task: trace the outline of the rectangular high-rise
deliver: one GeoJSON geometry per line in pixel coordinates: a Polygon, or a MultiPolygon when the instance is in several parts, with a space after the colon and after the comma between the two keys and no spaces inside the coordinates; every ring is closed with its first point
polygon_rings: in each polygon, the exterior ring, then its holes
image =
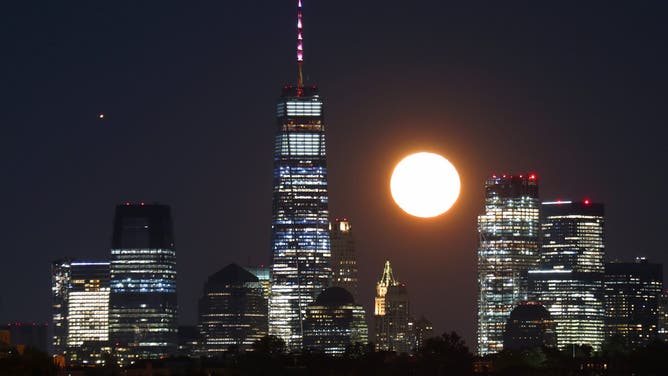
{"type": "Polygon", "coordinates": [[[68,259],[61,259],[53,262],[51,266],[52,328],[52,334],[51,345],[52,355],[57,356],[65,356],[67,349],[67,311],[68,295],[71,272],[71,265],[72,260],[68,259]]]}
{"type": "Polygon", "coordinates": [[[663,265],[649,262],[644,258],[637,258],[635,262],[611,262],[605,264],[604,290],[605,314],[605,334],[608,339],[618,336],[631,348],[643,347],[658,338],[659,324],[659,303],[663,288],[663,265]]]}
{"type": "Polygon", "coordinates": [[[485,181],[485,212],[478,217],[478,230],[480,238],[478,252],[478,292],[477,349],[480,356],[503,350],[503,335],[506,321],[510,313],[520,300],[527,300],[527,272],[537,266],[539,245],[538,238],[539,206],[537,177],[534,173],[525,175],[493,175],[485,181]]]}
{"type": "Polygon", "coordinates": [[[346,218],[336,218],[330,225],[331,247],[332,279],[332,286],[342,287],[352,294],[355,301],[358,302],[358,274],[357,259],[354,239],[352,233],[352,227],[350,221],[346,218]]]}
{"type": "Polygon", "coordinates": [[[139,358],[156,359],[175,353],[177,343],[176,256],[174,246],[172,218],[169,206],[154,204],[133,204],[127,203],[116,207],[113,230],[111,257],[111,286],[109,323],[110,339],[117,347],[117,355],[123,364],[139,358]]]}
{"type": "Polygon", "coordinates": [[[71,262],[71,270],[70,285],[68,291],[67,336],[67,358],[69,364],[99,364],[103,363],[102,354],[102,348],[107,347],[109,338],[109,328],[110,262],[71,262]]]}
{"type": "Polygon", "coordinates": [[[580,202],[570,201],[552,201],[542,203],[541,224],[542,237],[539,268],[529,272],[530,299],[537,301],[547,309],[556,324],[557,344],[561,350],[571,345],[588,345],[599,351],[604,339],[603,327],[604,321],[603,296],[603,277],[605,246],[604,241],[604,205],[584,200],[580,202]]]}

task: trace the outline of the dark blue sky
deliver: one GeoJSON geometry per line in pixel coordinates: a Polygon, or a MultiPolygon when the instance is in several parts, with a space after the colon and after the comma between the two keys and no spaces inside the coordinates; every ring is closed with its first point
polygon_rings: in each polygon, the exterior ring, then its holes
{"type": "MultiPolygon", "coordinates": [[[[408,285],[413,312],[433,320],[437,331],[456,330],[473,346],[475,307],[476,217],[482,209],[483,181],[491,173],[534,171],[539,175],[542,199],[588,198],[606,203],[609,258],[629,259],[639,254],[668,264],[662,237],[668,211],[664,162],[668,66],[666,8],[661,2],[525,2],[363,1],[353,2],[305,0],[306,79],[319,85],[326,104],[331,214],[351,218],[358,246],[363,304],[371,310],[374,287],[387,257],[393,262],[396,277],[408,285]],[[429,221],[408,217],[391,202],[388,185],[392,166],[409,152],[425,149],[443,154],[459,168],[464,189],[459,201],[449,214],[429,221]]],[[[283,84],[296,81],[294,0],[175,2],[170,1],[18,2],[1,7],[0,162],[2,177],[0,320],[49,320],[49,262],[62,256],[108,259],[114,206],[125,201],[157,201],[172,205],[175,225],[182,323],[196,322],[196,301],[206,277],[231,262],[268,263],[271,207],[271,177],[275,103],[283,84]]]]}

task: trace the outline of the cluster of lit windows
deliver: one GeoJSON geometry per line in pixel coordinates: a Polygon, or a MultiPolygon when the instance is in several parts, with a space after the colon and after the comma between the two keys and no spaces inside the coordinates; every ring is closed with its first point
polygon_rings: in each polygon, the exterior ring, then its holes
{"type": "Polygon", "coordinates": [[[176,255],[174,249],[164,248],[121,248],[112,250],[111,273],[111,289],[109,322],[111,339],[133,350],[127,353],[127,358],[158,358],[170,352],[176,345],[177,312],[176,291],[176,255]]]}
{"type": "Polygon", "coordinates": [[[328,228],[328,218],[327,177],[324,127],[322,123],[322,103],[317,96],[304,96],[299,98],[291,97],[284,98],[276,105],[279,127],[275,139],[272,232],[272,259],[271,274],[272,278],[269,308],[269,328],[270,334],[279,336],[285,341],[289,349],[298,350],[302,347],[302,322],[307,307],[328,284],[331,277],[330,256],[330,240],[328,228]]]}
{"type": "Polygon", "coordinates": [[[108,327],[109,287],[105,288],[101,288],[96,291],[87,291],[71,292],[69,296],[68,325],[68,331],[67,346],[80,346],[86,341],[108,341],[108,327]]]}
{"type": "Polygon", "coordinates": [[[602,298],[602,281],[601,274],[557,269],[555,270],[535,270],[529,272],[530,298],[542,304],[550,313],[552,318],[556,324],[557,346],[562,349],[574,344],[591,346],[598,352],[604,340],[604,319],[605,313],[602,298]]]}
{"type": "Polygon", "coordinates": [[[355,251],[355,245],[349,221],[336,219],[335,223],[330,223],[331,247],[332,277],[332,286],[342,287],[352,294],[354,299],[357,301],[358,285],[358,276],[357,261],[355,251]]]}
{"type": "Polygon", "coordinates": [[[478,228],[480,239],[478,254],[478,279],[479,289],[478,312],[478,354],[484,355],[503,350],[503,334],[507,317],[520,300],[527,300],[527,288],[526,273],[537,266],[539,245],[538,240],[539,218],[539,206],[536,176],[531,174],[526,176],[493,176],[486,181],[485,212],[478,217],[478,228]]]}
{"type": "Polygon", "coordinates": [[[347,304],[338,306],[314,305],[309,306],[305,314],[304,327],[304,347],[309,349],[321,351],[326,354],[336,356],[343,355],[348,347],[356,343],[364,344],[368,343],[368,329],[366,323],[364,310],[361,306],[354,304],[347,304]]]}
{"type": "Polygon", "coordinates": [[[322,103],[317,96],[314,97],[308,97],[284,101],[277,103],[277,117],[282,117],[286,116],[290,117],[311,116],[318,117],[322,116],[322,103]]]}
{"type": "Polygon", "coordinates": [[[228,351],[230,346],[237,346],[240,351],[252,351],[252,344],[267,335],[267,302],[265,298],[262,283],[258,282],[229,283],[222,285],[214,283],[205,287],[205,292],[199,303],[199,324],[202,341],[203,356],[218,356],[228,351]]]}
{"type": "Polygon", "coordinates": [[[573,344],[587,344],[599,351],[604,340],[603,273],[604,245],[604,223],[603,206],[599,204],[577,203],[570,201],[543,202],[543,218],[541,222],[542,241],[539,268],[530,272],[530,290],[531,298],[541,303],[551,314],[556,324],[557,339],[558,347],[563,349],[573,344]]]}
{"type": "Polygon", "coordinates": [[[68,292],[71,275],[71,260],[60,260],[53,263],[51,272],[52,282],[52,315],[53,335],[52,339],[53,351],[55,355],[63,355],[66,353],[67,335],[67,314],[68,292]]]}
{"type": "Polygon", "coordinates": [[[633,347],[646,345],[658,337],[660,326],[660,319],[661,311],[660,300],[663,289],[662,265],[649,263],[644,260],[633,263],[606,263],[604,285],[606,325],[606,337],[621,335],[629,346],[633,347]]]}
{"type": "Polygon", "coordinates": [[[280,152],[280,155],[285,156],[322,156],[326,155],[324,134],[320,133],[287,133],[289,134],[284,134],[277,138],[276,143],[277,152],[280,152]]]}

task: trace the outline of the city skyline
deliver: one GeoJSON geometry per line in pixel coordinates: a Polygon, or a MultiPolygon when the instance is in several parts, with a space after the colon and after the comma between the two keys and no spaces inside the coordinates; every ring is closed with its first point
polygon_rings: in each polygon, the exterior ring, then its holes
{"type": "MultiPolygon", "coordinates": [[[[666,119],[659,110],[668,76],[659,67],[666,64],[666,54],[651,47],[665,27],[643,9],[607,9],[593,27],[589,22],[594,9],[563,7],[548,15],[540,6],[520,11],[500,4],[483,9],[426,2],[419,11],[390,2],[378,13],[379,4],[364,4],[353,14],[340,5],[312,3],[307,10],[318,20],[307,24],[308,75],[321,85],[328,107],[328,151],[332,216],[345,215],[354,221],[359,270],[360,303],[371,313],[378,268],[387,258],[411,289],[411,310],[432,320],[436,333],[456,329],[474,348],[476,216],[482,209],[482,182],[493,171],[535,171],[541,178],[541,198],[588,198],[607,204],[608,259],[631,260],[638,255],[668,265],[658,246],[663,202],[641,206],[644,197],[660,195],[666,177],[652,171],[660,146],[655,127],[666,119]],[[387,186],[390,168],[404,155],[422,148],[445,154],[462,172],[462,196],[451,212],[432,220],[409,219],[391,201],[387,186]],[[420,292],[436,288],[443,300],[461,302],[456,308],[420,292]],[[617,31],[616,24],[633,14],[633,29],[617,31]],[[515,21],[516,29],[495,29],[506,17],[515,21]],[[658,182],[641,185],[633,176],[654,177],[658,182]],[[390,26],[405,20],[409,24],[400,31],[390,26]],[[530,26],[538,30],[530,37],[520,32],[530,26]],[[438,48],[420,36],[439,39],[438,48]],[[643,126],[645,136],[628,131],[643,126]]],[[[49,265],[56,258],[101,259],[108,258],[112,207],[122,202],[158,201],[172,206],[179,247],[179,303],[184,324],[196,322],[195,302],[206,277],[230,262],[269,264],[272,120],[276,89],[291,78],[291,30],[283,25],[293,17],[291,7],[267,2],[265,9],[248,4],[212,5],[213,9],[139,5],[135,12],[100,4],[77,10],[70,26],[59,23],[58,14],[68,20],[67,8],[53,10],[54,18],[20,4],[9,27],[22,35],[10,43],[9,71],[14,73],[3,99],[11,105],[3,119],[9,126],[9,183],[1,189],[9,200],[1,227],[8,233],[7,273],[0,281],[6,286],[19,285],[37,301],[23,303],[19,292],[0,290],[0,320],[49,321],[49,265]],[[232,14],[256,14],[243,36],[230,33],[242,24],[232,14]],[[223,35],[230,37],[220,47],[215,41],[223,35]],[[240,65],[227,62],[234,53],[240,65]],[[33,47],[38,55],[25,56],[33,47]],[[240,175],[241,184],[231,182],[240,175]]]]}

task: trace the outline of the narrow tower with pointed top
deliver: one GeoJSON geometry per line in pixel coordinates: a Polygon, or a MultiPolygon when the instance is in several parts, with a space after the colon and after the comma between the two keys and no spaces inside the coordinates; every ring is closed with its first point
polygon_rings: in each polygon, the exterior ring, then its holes
{"type": "Polygon", "coordinates": [[[302,70],[304,58],[302,0],[297,1],[297,65],[298,69],[297,86],[286,85],[277,104],[277,122],[274,157],[273,184],[271,290],[269,305],[269,333],[283,339],[290,350],[300,350],[302,346],[303,321],[306,309],[329,284],[331,279],[329,222],[325,136],[325,127],[323,119],[323,103],[315,86],[305,87],[302,70]]]}

